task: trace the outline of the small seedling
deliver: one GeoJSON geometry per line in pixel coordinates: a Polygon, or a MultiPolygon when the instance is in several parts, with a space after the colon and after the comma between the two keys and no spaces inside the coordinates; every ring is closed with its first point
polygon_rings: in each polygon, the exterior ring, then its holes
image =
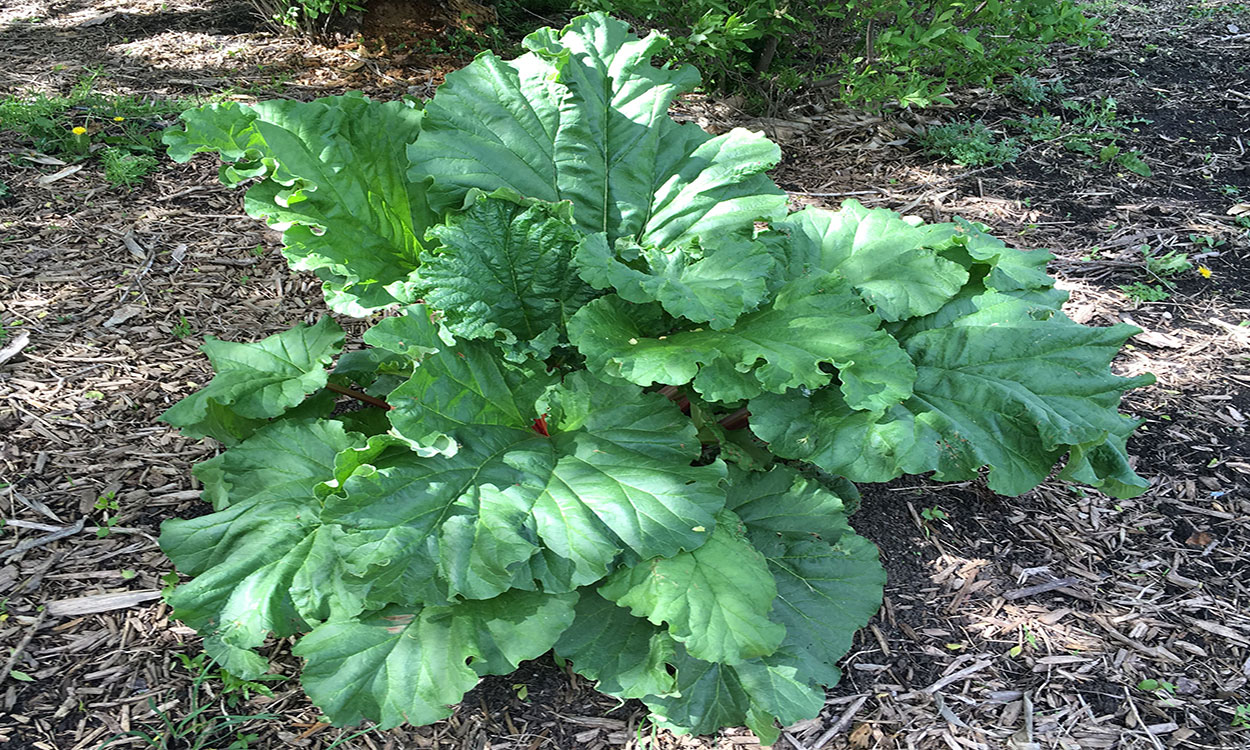
{"type": "Polygon", "coordinates": [[[1062,96],[1068,92],[1066,87],[1060,79],[1049,85],[1042,83],[1037,77],[1019,74],[1015,74],[1005,89],[1011,96],[1029,105],[1037,105],[1053,97],[1062,96]]]}
{"type": "Polygon", "coordinates": [[[217,680],[221,681],[220,692],[227,705],[232,707],[241,702],[249,701],[255,693],[273,698],[273,690],[263,683],[284,681],[287,677],[277,674],[263,674],[254,679],[243,679],[220,667],[204,653],[197,654],[193,657],[180,653],[173,654],[184,669],[194,675],[198,681],[217,680]]]}
{"type": "Polygon", "coordinates": [[[194,331],[190,324],[185,316],[180,316],[179,321],[172,327],[171,332],[174,337],[180,339],[187,338],[194,335],[194,331]]]}
{"type": "Polygon", "coordinates": [[[1160,285],[1152,285],[1141,282],[1133,282],[1126,285],[1119,285],[1119,289],[1128,297],[1138,303],[1158,302],[1167,300],[1171,294],[1160,285]]]}
{"type": "Polygon", "coordinates": [[[954,123],[930,128],[920,141],[925,150],[930,154],[948,159],[962,166],[997,166],[1014,161],[1019,154],[1019,149],[1014,139],[1000,136],[980,122],[970,123],[954,123]]]}
{"type": "Polygon", "coordinates": [[[94,510],[101,510],[104,514],[103,524],[97,527],[96,534],[98,538],[108,537],[114,527],[120,520],[117,514],[119,507],[119,502],[116,498],[114,492],[109,492],[98,497],[93,506],[94,510]]]}
{"type": "Polygon", "coordinates": [[[1212,250],[1225,244],[1224,240],[1219,240],[1214,237],[1208,235],[1190,234],[1188,238],[1192,244],[1212,250]]]}
{"type": "Polygon", "coordinates": [[[1193,266],[1189,259],[1188,254],[1174,250],[1162,255],[1154,255],[1148,246],[1142,246],[1142,252],[1144,256],[1147,271],[1158,277],[1169,277],[1178,275],[1192,270],[1193,266]]]}
{"type": "MultiPolygon", "coordinates": [[[[259,739],[259,735],[238,730],[240,725],[279,718],[275,714],[233,715],[223,713],[214,701],[205,701],[200,694],[205,682],[216,677],[211,670],[212,662],[205,663],[202,654],[193,659],[177,654],[183,664],[193,675],[192,684],[188,692],[189,701],[183,716],[175,716],[157,705],[155,699],[149,698],[148,705],[158,722],[135,727],[124,733],[113,735],[100,746],[102,750],[126,738],[137,738],[155,750],[166,750],[176,747],[191,750],[249,750],[259,739]]],[[[249,683],[257,693],[269,689],[255,683],[249,683]]],[[[232,689],[223,681],[223,698],[232,689]]],[[[265,675],[266,678],[286,679],[278,675],[265,675]]],[[[227,696],[226,705],[234,705],[227,696]]]]}
{"type": "Polygon", "coordinates": [[[930,508],[925,508],[920,511],[920,516],[924,519],[923,528],[923,532],[926,538],[931,534],[930,522],[944,520],[949,516],[943,511],[935,506],[930,508]]]}
{"type": "Polygon", "coordinates": [[[1234,714],[1230,725],[1236,728],[1250,728],[1250,704],[1242,704],[1234,707],[1234,714]]]}
{"type": "Polygon", "coordinates": [[[162,588],[162,596],[167,597],[172,593],[174,589],[180,581],[179,575],[176,572],[172,571],[160,577],[160,581],[165,585],[162,588]]]}
{"type": "Polygon", "coordinates": [[[1013,121],[1013,125],[1018,127],[1033,141],[1052,141],[1061,137],[1063,128],[1063,121],[1057,115],[1044,114],[1037,116],[1027,116],[1017,121],[1013,121]]]}
{"type": "Polygon", "coordinates": [[[1176,685],[1166,680],[1154,679],[1144,679],[1137,684],[1138,689],[1149,692],[1155,692],[1161,690],[1165,691],[1169,694],[1175,694],[1176,685]]]}
{"type": "Polygon", "coordinates": [[[109,148],[102,151],[101,160],[105,169],[105,177],[108,182],[115,185],[128,187],[141,183],[144,177],[155,169],[158,163],[155,157],[145,154],[135,154],[120,148],[109,148]]]}
{"type": "Polygon", "coordinates": [[[1007,92],[1018,100],[1030,105],[1038,105],[1047,99],[1049,92],[1046,86],[1036,77],[1017,74],[1012,77],[1007,87],[1007,92]]]}

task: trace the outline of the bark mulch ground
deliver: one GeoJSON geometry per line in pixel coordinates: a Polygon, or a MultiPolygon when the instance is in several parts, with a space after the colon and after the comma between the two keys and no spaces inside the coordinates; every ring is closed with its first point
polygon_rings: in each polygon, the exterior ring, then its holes
{"type": "MultiPolygon", "coordinates": [[[[879,544],[890,578],[883,610],[860,635],[821,717],[787,729],[779,748],[827,748],[1245,748],[1250,729],[1234,727],[1237,708],[1250,714],[1250,454],[1245,435],[1250,404],[1250,218],[1250,123],[1250,11],[1241,3],[1147,1],[1104,4],[1112,43],[1104,49],[1059,51],[1041,77],[1065,81],[1069,99],[1094,108],[1112,96],[1121,148],[1139,150],[1154,171],[1148,179],[1047,141],[1029,142],[1013,164],[966,170],[922,154],[914,135],[939,121],[978,118],[997,129],[1042,110],[989,91],[962,92],[954,108],[859,114],[804,95],[770,118],[748,118],[729,100],[692,99],[679,114],[714,129],[747,122],[781,139],[788,158],[774,175],[799,203],[835,204],[849,197],[934,220],[974,218],[1019,247],[1051,249],[1072,317],[1095,326],[1129,320],[1143,329],[1115,366],[1123,373],[1154,372],[1159,383],[1128,395],[1124,408],[1148,420],[1129,447],[1154,488],[1125,502],[1053,482],[1017,499],[993,496],[980,482],[938,486],[920,477],[868,488],[855,526],[879,544]],[[1210,271],[1157,279],[1146,265],[1142,245],[1158,255],[1175,249],[1210,271]],[[1161,286],[1164,301],[1134,302],[1119,289],[1135,281],[1161,286]]],[[[0,456],[0,747],[78,750],[101,747],[234,748],[751,748],[756,740],[740,729],[712,738],[679,738],[647,729],[641,707],[600,697],[587,682],[542,660],[477,687],[453,717],[434,726],[381,732],[328,728],[291,679],[266,683],[273,695],[224,682],[200,659],[196,634],[171,619],[159,596],[171,568],[156,544],[159,522],[201,508],[188,467],[213,451],[155,422],[156,415],[211,377],[197,348],[206,335],[249,341],[319,316],[319,286],[286,270],[273,235],[241,212],[241,194],[218,186],[210,160],[164,166],[132,191],[109,185],[95,161],[71,175],[10,133],[0,135],[0,178],[12,191],[0,209],[0,456]],[[176,735],[161,745],[127,732],[176,735]]],[[[93,72],[99,91],[156,98],[316,96],[358,88],[386,97],[428,94],[455,60],[393,48],[310,44],[261,32],[242,3],[178,0],[11,0],[0,12],[0,93],[63,92],[93,72]]],[[[299,672],[285,642],[270,648],[282,678],[299,672]]]]}

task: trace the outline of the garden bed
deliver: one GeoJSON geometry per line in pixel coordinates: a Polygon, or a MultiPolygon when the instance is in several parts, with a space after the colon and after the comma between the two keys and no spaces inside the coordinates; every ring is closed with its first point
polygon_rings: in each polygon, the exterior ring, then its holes
{"type": "MultiPolygon", "coordinates": [[[[1072,295],[1068,315],[1091,326],[1130,321],[1144,329],[1114,366],[1120,374],[1156,373],[1159,384],[1130,393],[1124,408],[1149,420],[1129,445],[1139,473],[1155,482],[1148,494],[1126,502],[1053,482],[1018,498],[998,498],[980,483],[941,485],[914,478],[868,488],[854,525],[880,547],[889,576],[884,609],[859,636],[821,718],[788,729],[779,746],[803,748],[1245,747],[1250,730],[1234,728],[1237,706],[1250,706],[1250,508],[1246,416],[1250,411],[1250,281],[1247,230],[1229,211],[1249,202],[1250,40],[1242,7],[1155,2],[1109,6],[1109,48],[1064,51],[1038,77],[1063,80],[1073,102],[1102,105],[1112,96],[1121,147],[1141,153],[1153,172],[1145,178],[1050,141],[1026,141],[1016,161],[998,167],[962,168],[920,153],[913,135],[938,122],[972,118],[1011,135],[1010,121],[1043,113],[1007,96],[983,91],[960,93],[955,108],[872,115],[830,108],[813,93],[766,120],[740,111],[737,99],[690,98],[677,114],[715,131],[741,124],[767,129],[781,141],[786,160],[772,175],[797,203],[835,206],[847,197],[939,222],[960,216],[984,222],[1011,245],[1054,251],[1052,270],[1072,295]],[[1146,259],[1173,251],[1186,253],[1194,268],[1175,276],[1153,276],[1146,259]],[[1124,294],[1135,282],[1159,288],[1168,298],[1144,303],[1124,294]]],[[[484,680],[451,719],[432,726],[363,733],[326,727],[294,681],[268,683],[272,696],[210,678],[195,634],[172,619],[158,595],[172,569],[155,542],[161,520],[203,510],[188,467],[212,451],[155,422],[157,415],[211,377],[198,347],[206,335],[249,341],[316,317],[324,310],[316,280],[288,272],[275,236],[242,212],[241,194],[218,185],[211,160],[163,166],[132,189],[108,183],[97,160],[69,173],[11,134],[2,134],[0,178],[12,194],[0,199],[0,317],[6,323],[0,377],[0,513],[8,524],[0,538],[0,641],[17,650],[0,687],[0,741],[21,748],[95,748],[115,736],[189,718],[187,748],[194,722],[217,722],[223,747],[241,731],[257,747],[351,747],[472,748],[751,747],[745,729],[703,739],[650,734],[640,705],[618,705],[546,659],[528,663],[512,676],[484,680]]],[[[65,92],[94,72],[99,92],[165,100],[210,96],[308,99],[355,88],[380,97],[430,94],[454,55],[315,44],[263,34],[242,4],[119,0],[111,3],[17,3],[0,14],[0,93],[65,92]]],[[[287,676],[299,672],[285,642],[267,650],[287,676]]],[[[124,737],[110,746],[145,747],[140,737],[124,737]]]]}

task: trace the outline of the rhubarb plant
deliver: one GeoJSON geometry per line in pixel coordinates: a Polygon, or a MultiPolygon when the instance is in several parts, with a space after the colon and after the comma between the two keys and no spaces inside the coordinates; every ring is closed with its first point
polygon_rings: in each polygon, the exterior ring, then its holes
{"type": "Polygon", "coordinates": [[[253,343],[205,343],[216,377],[162,417],[191,437],[211,437],[227,449],[193,469],[213,512],[163,524],[161,546],[189,579],[168,596],[177,617],[203,633],[206,650],[229,671],[250,679],[268,670],[267,640],[295,636],[307,694],[334,723],[421,724],[442,719],[477,681],[553,650],[607,694],[643,701],[661,726],[699,734],[744,724],[770,742],[782,726],[817,715],[853,637],[880,605],[884,575],[874,547],[847,524],[859,483],[924,473],[943,481],[979,478],[1004,495],[1024,493],[1052,474],[1125,498],[1145,490],[1125,451],[1136,421],[1117,412],[1122,392],[1149,380],[1113,376],[1109,364],[1133,328],[1088,328],[1065,317],[1043,252],[1019,252],[969,222],[929,225],[855,203],[789,212],[785,194],[765,175],[781,154],[763,135],[738,129],[714,136],[668,117],[673,100],[699,83],[694,69],[652,66],[663,39],[634,37],[620,21],[595,13],[528,36],[523,56],[506,62],[488,52],[448,78],[430,102],[376,102],[355,94],[304,102],[220,103],[189,111],[164,138],[175,161],[215,152],[227,185],[249,182],[245,210],[282,232],[289,264],[320,276],[330,310],[371,321],[360,340],[351,341],[329,316],[253,343]]]}

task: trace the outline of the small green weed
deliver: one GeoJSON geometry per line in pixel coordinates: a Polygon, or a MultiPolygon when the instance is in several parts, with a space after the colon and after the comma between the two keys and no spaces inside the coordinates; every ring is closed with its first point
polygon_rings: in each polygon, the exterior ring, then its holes
{"type": "Polygon", "coordinates": [[[996,166],[1013,161],[1020,154],[1015,139],[1001,137],[981,122],[968,123],[953,123],[929,128],[921,139],[921,144],[928,153],[950,160],[963,166],[996,166]]]}
{"type": "Polygon", "coordinates": [[[1217,2],[1204,2],[1187,6],[1190,18],[1205,20],[1221,16],[1233,17],[1250,15],[1250,4],[1217,2]]]}
{"type": "Polygon", "coordinates": [[[1140,118],[1121,119],[1117,101],[1111,96],[1085,102],[1069,100],[1063,102],[1062,107],[1068,113],[1067,126],[1060,135],[1066,149],[1092,157],[1100,166],[1121,168],[1144,177],[1151,177],[1152,171],[1140,152],[1125,149],[1120,145],[1121,131],[1129,129],[1132,124],[1149,122],[1140,118]]]}
{"type": "Polygon", "coordinates": [[[1005,89],[1009,95],[1026,104],[1035,106],[1053,98],[1061,97],[1069,92],[1060,79],[1048,85],[1034,76],[1020,74],[1016,73],[1011,79],[1005,89]]]}
{"type": "Polygon", "coordinates": [[[1136,118],[1129,121],[1121,121],[1118,109],[1118,101],[1113,97],[1103,97],[1084,102],[1073,100],[1065,100],[1060,106],[1071,114],[1069,121],[1074,127],[1088,131],[1113,130],[1125,127],[1131,122],[1142,122],[1136,118]]]}
{"type": "Polygon", "coordinates": [[[160,580],[164,585],[161,592],[163,597],[168,597],[173,591],[180,581],[179,575],[174,570],[161,576],[160,580]]]}
{"type": "Polygon", "coordinates": [[[119,503],[114,492],[107,492],[97,498],[93,506],[95,510],[102,511],[103,516],[101,525],[97,526],[96,533],[98,538],[107,537],[120,520],[118,515],[119,503]]]}
{"type": "Polygon", "coordinates": [[[1161,690],[1165,691],[1170,694],[1175,693],[1176,686],[1169,681],[1156,679],[1145,679],[1140,681],[1137,685],[1138,689],[1149,692],[1153,692],[1161,690]]]}
{"type": "Polygon", "coordinates": [[[179,321],[172,326],[171,332],[174,337],[180,339],[187,338],[193,336],[195,332],[185,316],[180,316],[179,321]]]}
{"type": "Polygon", "coordinates": [[[1007,92],[1015,98],[1029,105],[1036,105],[1045,101],[1048,96],[1048,92],[1044,84],[1036,77],[1017,74],[1011,80],[1007,87],[1007,92]]]}
{"type": "Polygon", "coordinates": [[[1162,255],[1154,255],[1148,246],[1142,246],[1141,250],[1143,254],[1147,271],[1157,277],[1170,277],[1179,275],[1193,269],[1193,265],[1190,261],[1188,254],[1174,250],[1162,255]]]}
{"type": "Polygon", "coordinates": [[[1167,300],[1170,296],[1169,292],[1159,285],[1151,285],[1138,281],[1118,287],[1126,296],[1138,303],[1158,302],[1167,300]]]}
{"type": "Polygon", "coordinates": [[[130,186],[140,183],[145,176],[156,169],[158,162],[156,158],[147,154],[136,154],[124,149],[115,147],[104,149],[101,155],[101,160],[104,166],[106,180],[115,185],[122,186],[130,186]]]}
{"type": "Polygon", "coordinates": [[[1211,236],[1192,233],[1188,235],[1189,242],[1207,250],[1213,250],[1224,245],[1224,241],[1211,236]]]}
{"type": "Polygon", "coordinates": [[[1237,728],[1250,728],[1250,704],[1242,704],[1234,707],[1234,714],[1231,722],[1231,726],[1237,728]]]}
{"type": "Polygon", "coordinates": [[[98,151],[110,182],[121,185],[131,185],[157,165],[154,155],[161,146],[160,139],[163,130],[190,102],[174,100],[150,100],[128,95],[110,95],[95,90],[102,73],[95,71],[83,77],[67,94],[23,93],[0,96],[0,130],[16,133],[39,152],[72,161],[85,160],[98,151]]]}
{"type": "Polygon", "coordinates": [[[1150,177],[1152,172],[1138,151],[1125,151],[1114,142],[1100,145],[1088,137],[1077,137],[1068,139],[1064,145],[1070,150],[1096,157],[1100,165],[1107,166],[1117,166],[1144,177],[1150,177]]]}
{"type": "Polygon", "coordinates": [[[1018,128],[1034,142],[1058,140],[1063,134],[1063,120],[1055,115],[1045,114],[1037,116],[1028,116],[1010,123],[1018,128]]]}
{"type": "Polygon", "coordinates": [[[182,667],[198,679],[220,681],[220,693],[227,706],[234,707],[239,703],[249,701],[255,695],[273,696],[273,690],[264,683],[285,681],[286,677],[276,674],[264,674],[254,680],[243,679],[216,665],[205,653],[201,652],[193,657],[179,653],[175,654],[182,667]]]}
{"type": "Polygon", "coordinates": [[[927,538],[932,534],[931,522],[945,520],[949,515],[936,506],[928,508],[924,508],[920,511],[920,515],[923,520],[922,524],[924,536],[927,538]]]}
{"type": "MultiPolygon", "coordinates": [[[[213,662],[204,660],[203,653],[192,660],[179,653],[184,666],[194,675],[189,693],[189,702],[185,716],[176,719],[165,711],[158,709],[154,698],[149,698],[148,705],[160,723],[156,725],[146,725],[112,737],[100,746],[101,750],[127,737],[138,738],[155,750],[250,750],[260,735],[239,730],[242,724],[279,718],[276,714],[232,715],[226,713],[213,701],[205,701],[201,696],[201,689],[207,681],[215,679],[225,671],[212,669],[213,662]]],[[[269,691],[263,685],[248,683],[254,692],[269,691]]],[[[223,692],[228,689],[223,681],[223,692]]],[[[278,679],[286,679],[276,675],[272,676],[278,679]]],[[[227,700],[228,707],[234,705],[227,700]]]]}

